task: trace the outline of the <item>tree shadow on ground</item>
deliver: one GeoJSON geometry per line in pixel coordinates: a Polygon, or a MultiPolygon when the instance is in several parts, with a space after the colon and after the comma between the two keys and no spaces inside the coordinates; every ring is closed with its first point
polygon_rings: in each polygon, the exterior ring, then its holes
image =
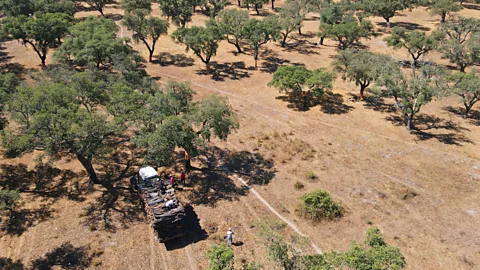
{"type": "Polygon", "coordinates": [[[153,63],[158,64],[162,66],[172,66],[182,67],[193,66],[194,64],[194,59],[183,54],[176,54],[172,55],[172,54],[166,52],[163,52],[153,57],[156,58],[153,62],[153,63]]]}
{"type": "Polygon", "coordinates": [[[197,74],[202,75],[211,75],[211,78],[217,81],[223,81],[226,79],[234,80],[238,80],[250,77],[250,76],[244,62],[243,61],[239,62],[229,62],[220,64],[214,61],[210,63],[211,70],[210,72],[206,70],[202,69],[197,71],[197,74]]]}
{"type": "Polygon", "coordinates": [[[268,56],[270,57],[263,58],[263,61],[260,68],[261,71],[267,73],[274,73],[278,68],[280,66],[291,63],[290,62],[290,61],[285,59],[274,56],[268,56]]]}
{"type": "Polygon", "coordinates": [[[242,186],[241,187],[237,186],[227,173],[220,171],[211,171],[205,170],[200,174],[191,175],[191,180],[196,183],[195,187],[187,196],[193,205],[202,205],[215,206],[217,202],[222,200],[231,201],[238,200],[238,197],[246,195],[247,188],[242,186]]]}
{"type": "Polygon", "coordinates": [[[286,106],[297,111],[307,111],[311,108],[319,105],[321,111],[327,114],[345,114],[349,112],[354,107],[344,104],[343,95],[329,91],[325,91],[321,97],[309,97],[307,100],[306,109],[304,106],[304,98],[301,92],[290,92],[285,95],[279,96],[275,98],[290,103],[286,106]]]}
{"type": "Polygon", "coordinates": [[[349,112],[349,111],[353,109],[353,107],[345,104],[342,95],[337,93],[334,93],[330,91],[326,91],[320,98],[320,101],[321,111],[327,114],[345,114],[349,112]]]}
{"type": "Polygon", "coordinates": [[[68,269],[79,270],[88,268],[91,264],[94,258],[94,255],[90,255],[88,251],[88,247],[84,246],[80,247],[75,247],[69,243],[64,243],[59,247],[47,253],[42,257],[32,261],[32,269],[45,270],[57,269],[58,266],[62,269],[68,269]]]}
{"type": "Polygon", "coordinates": [[[262,61],[260,68],[262,72],[270,73],[274,73],[277,69],[280,66],[291,63],[290,62],[290,61],[279,57],[278,53],[273,50],[267,49],[264,50],[266,51],[261,52],[259,56],[259,60],[262,61]]]}
{"type": "Polygon", "coordinates": [[[465,119],[471,124],[478,126],[480,126],[480,111],[471,109],[470,111],[467,118],[465,118],[465,108],[461,107],[456,107],[448,106],[443,109],[449,112],[453,113],[465,119]]]}
{"type": "Polygon", "coordinates": [[[297,53],[308,55],[312,55],[319,54],[317,50],[321,47],[317,47],[317,43],[313,43],[309,41],[304,40],[295,38],[290,38],[290,40],[294,40],[296,42],[292,43],[287,43],[285,47],[283,47],[283,50],[289,52],[299,52],[297,53]]]}
{"type": "Polygon", "coordinates": [[[26,268],[22,262],[20,260],[14,261],[10,258],[0,257],[0,269],[7,270],[22,270],[26,269],[26,268]]]}
{"type": "Polygon", "coordinates": [[[145,214],[140,205],[140,199],[137,193],[131,190],[129,184],[129,178],[136,173],[132,166],[134,158],[124,152],[118,152],[111,155],[108,160],[98,165],[97,171],[99,172],[101,181],[101,188],[96,190],[102,193],[96,200],[88,205],[84,210],[85,219],[84,224],[88,226],[90,230],[103,229],[107,231],[114,232],[119,228],[128,228],[130,224],[137,222],[144,221],[145,214]]]}
{"type": "Polygon", "coordinates": [[[480,10],[480,5],[477,5],[464,3],[463,6],[464,8],[469,9],[476,10],[480,10]]]}
{"type": "MultiPolygon", "coordinates": [[[[464,143],[469,143],[473,144],[473,142],[461,133],[470,130],[465,128],[461,127],[457,124],[449,120],[442,119],[438,117],[430,115],[424,114],[418,114],[414,119],[414,126],[410,133],[416,136],[421,141],[425,140],[434,139],[446,144],[451,144],[460,146],[464,143]],[[448,132],[438,133],[443,130],[448,132]],[[429,131],[434,131],[435,133],[429,131]]],[[[405,120],[402,116],[396,115],[392,115],[385,118],[392,123],[397,126],[405,126],[405,120]]]]}
{"type": "MultiPolygon", "coordinates": [[[[364,101],[365,102],[363,106],[368,109],[370,109],[384,113],[392,113],[396,112],[396,108],[394,104],[387,104],[383,98],[379,98],[372,96],[367,96],[364,101]]],[[[358,96],[354,95],[351,95],[356,99],[354,100],[358,100],[358,96]]]]}
{"type": "Polygon", "coordinates": [[[391,31],[391,29],[392,28],[395,27],[402,27],[407,29],[408,30],[413,30],[428,31],[432,30],[428,27],[422,26],[418,24],[414,23],[406,22],[399,22],[391,23],[391,27],[391,28],[387,27],[387,23],[385,22],[377,22],[376,24],[382,27],[383,27],[384,30],[382,31],[391,31]]]}
{"type": "Polygon", "coordinates": [[[63,170],[53,167],[48,164],[42,164],[38,165],[32,170],[28,170],[27,165],[23,164],[12,165],[6,164],[2,164],[0,167],[0,185],[3,189],[18,190],[23,193],[27,193],[45,200],[48,199],[52,199],[56,200],[63,197],[67,198],[74,201],[85,201],[84,193],[88,191],[80,186],[77,181],[74,181],[73,186],[69,188],[69,183],[71,184],[72,180],[77,180],[85,176],[85,173],[76,173],[70,170],[63,170]]]}
{"type": "Polygon", "coordinates": [[[25,231],[39,223],[47,220],[53,217],[52,215],[53,211],[50,209],[50,205],[42,204],[39,208],[35,209],[15,209],[11,211],[10,215],[3,225],[2,223],[2,229],[6,234],[19,236],[23,234],[25,231]]]}
{"type": "Polygon", "coordinates": [[[8,53],[3,51],[7,48],[0,44],[0,72],[3,73],[9,73],[9,72],[13,73],[17,75],[23,74],[26,70],[25,71],[25,66],[18,63],[9,63],[9,62],[13,57],[8,54],[8,53]]]}
{"type": "Polygon", "coordinates": [[[191,172],[190,179],[196,184],[194,188],[187,197],[195,206],[199,204],[215,206],[218,201],[224,200],[231,201],[238,200],[238,196],[243,196],[247,194],[248,187],[242,186],[237,186],[230,177],[234,174],[240,175],[250,184],[266,185],[274,178],[276,172],[273,160],[267,160],[261,154],[244,151],[238,152],[216,147],[210,147],[201,154],[205,158],[206,168],[197,169],[195,174],[191,172]]]}
{"type": "Polygon", "coordinates": [[[120,21],[122,20],[124,16],[121,14],[108,14],[104,15],[107,16],[105,17],[114,21],[120,21]]]}
{"type": "Polygon", "coordinates": [[[202,241],[208,238],[208,233],[202,228],[200,224],[200,220],[197,215],[192,206],[188,205],[185,208],[186,215],[184,220],[185,224],[186,235],[179,238],[173,239],[165,243],[165,246],[168,251],[184,248],[189,245],[202,241]]]}

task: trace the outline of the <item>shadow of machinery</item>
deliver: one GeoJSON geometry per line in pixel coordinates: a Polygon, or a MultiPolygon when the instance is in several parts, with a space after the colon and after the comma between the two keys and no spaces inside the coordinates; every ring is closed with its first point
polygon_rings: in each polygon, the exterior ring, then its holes
{"type": "Polygon", "coordinates": [[[199,242],[208,238],[208,233],[202,228],[200,224],[200,220],[194,209],[191,205],[186,205],[185,210],[186,214],[184,222],[185,222],[185,226],[186,234],[181,237],[165,242],[165,246],[168,251],[183,248],[191,244],[199,242]]]}

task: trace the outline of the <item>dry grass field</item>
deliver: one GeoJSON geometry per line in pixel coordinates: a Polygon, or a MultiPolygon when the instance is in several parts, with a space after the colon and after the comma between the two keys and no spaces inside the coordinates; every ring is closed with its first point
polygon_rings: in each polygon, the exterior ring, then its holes
{"type": "MultiPolygon", "coordinates": [[[[465,119],[447,109],[460,106],[455,97],[437,100],[424,107],[418,117],[417,131],[409,132],[398,121],[398,115],[387,104],[375,106],[365,102],[351,102],[348,98],[359,93],[354,84],[342,81],[338,74],[332,92],[324,96],[321,103],[304,112],[290,105],[278,90],[266,86],[277,66],[292,63],[303,63],[310,69],[322,67],[332,70],[333,57],[337,54],[336,43],[327,39],[324,46],[313,45],[317,40],[318,19],[312,17],[304,22],[303,35],[293,34],[285,48],[274,42],[262,48],[258,68],[253,68],[253,57],[250,51],[236,56],[233,45],[222,42],[212,65],[213,72],[208,75],[201,61],[167,36],[159,40],[154,63],[147,64],[147,72],[161,84],[171,80],[189,81],[199,98],[214,94],[227,97],[239,117],[240,129],[225,142],[214,141],[210,159],[222,166],[229,159],[231,167],[242,163],[241,174],[233,175],[222,172],[198,172],[188,176],[194,183],[178,192],[189,206],[190,233],[186,237],[164,244],[156,242],[135,195],[128,190],[128,177],[141,165],[128,145],[109,159],[96,162],[98,173],[108,184],[88,187],[86,175],[78,161],[66,157],[42,165],[47,159],[41,151],[11,159],[0,156],[0,181],[16,181],[19,186],[42,186],[41,191],[32,190],[22,193],[22,202],[15,221],[0,235],[0,258],[12,264],[60,269],[73,256],[81,261],[81,269],[206,269],[208,261],[205,251],[214,243],[221,243],[228,226],[234,230],[234,241],[242,242],[234,248],[236,265],[239,269],[244,261],[260,261],[267,270],[275,268],[265,257],[263,245],[256,238],[255,220],[275,216],[237,177],[251,181],[255,190],[280,214],[291,221],[323,251],[346,251],[352,241],[362,241],[368,226],[379,226],[389,244],[399,247],[406,258],[409,269],[480,269],[480,109],[473,111],[477,118],[465,119]],[[298,217],[295,212],[302,194],[318,188],[326,189],[347,211],[339,220],[312,223],[298,217]],[[314,181],[306,178],[310,170],[318,176],[314,181]],[[298,190],[293,187],[298,180],[306,187],[298,190]]],[[[14,69],[25,74],[41,67],[34,51],[13,40],[4,43],[2,50],[4,68],[14,69]]],[[[427,31],[435,30],[441,21],[422,7],[392,17],[392,25],[403,25],[427,31]]],[[[383,40],[389,33],[379,17],[372,17],[377,37],[362,41],[371,51],[390,54],[397,60],[409,59],[407,51],[390,49],[383,40]]],[[[480,18],[480,6],[472,5],[458,13],[464,16],[480,18]]],[[[122,10],[111,4],[105,12],[115,18],[121,18],[122,10]]],[[[427,58],[443,65],[450,64],[435,53],[429,53],[427,58]]],[[[201,25],[208,18],[198,12],[190,25],[201,25]]],[[[142,44],[133,45],[145,58],[149,53],[142,44]]],[[[98,15],[94,12],[81,11],[76,16],[98,15]]],[[[119,34],[127,37],[132,34],[122,27],[119,34]]],[[[160,16],[160,9],[155,4],[154,14],[160,16]]],[[[177,168],[162,168],[178,174],[177,168]]],[[[262,12],[272,12],[266,7],[262,12]]]]}

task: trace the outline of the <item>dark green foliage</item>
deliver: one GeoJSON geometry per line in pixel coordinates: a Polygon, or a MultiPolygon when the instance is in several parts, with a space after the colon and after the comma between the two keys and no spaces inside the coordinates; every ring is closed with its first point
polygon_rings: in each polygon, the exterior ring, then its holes
{"type": "Polygon", "coordinates": [[[165,35],[168,33],[168,29],[169,25],[167,21],[159,18],[149,16],[143,11],[137,11],[134,15],[126,14],[122,23],[130,30],[134,32],[132,38],[137,42],[142,42],[147,48],[149,52],[149,62],[152,62],[156,44],[161,35],[165,35]]]}
{"type": "Polygon", "coordinates": [[[111,4],[115,2],[114,0],[86,0],[86,3],[90,5],[90,6],[94,8],[98,11],[99,11],[101,15],[105,17],[104,11],[103,11],[105,7],[107,4],[111,4]]]}
{"type": "Polygon", "coordinates": [[[102,18],[88,17],[85,21],[75,24],[70,30],[70,35],[66,37],[64,42],[54,54],[54,59],[61,62],[71,62],[76,65],[86,66],[94,64],[99,69],[101,65],[108,66],[113,64],[115,60],[120,61],[117,57],[133,54],[131,47],[126,43],[128,39],[117,38],[116,34],[118,27],[113,20],[102,18]]]}
{"type": "Polygon", "coordinates": [[[3,116],[4,107],[8,101],[9,95],[13,94],[20,81],[19,80],[19,79],[15,74],[11,73],[8,73],[4,74],[0,74],[0,130],[3,130],[7,124],[7,121],[3,116]]]}
{"type": "Polygon", "coordinates": [[[403,10],[407,8],[412,7],[415,1],[409,0],[360,0],[361,4],[360,8],[364,10],[369,13],[374,14],[381,17],[385,19],[389,28],[390,26],[390,19],[395,16],[396,12],[403,10]]]}
{"type": "Polygon", "coordinates": [[[430,13],[433,15],[440,15],[441,17],[441,22],[445,24],[447,15],[453,12],[457,12],[461,10],[462,6],[455,0],[430,0],[429,3],[430,9],[430,13]]]}
{"type": "Polygon", "coordinates": [[[147,12],[147,13],[151,11],[152,10],[151,5],[151,0],[122,0],[121,2],[121,6],[126,12],[127,13],[136,13],[139,11],[144,13],[147,12]]]}
{"type": "Polygon", "coordinates": [[[282,37],[281,44],[282,48],[286,45],[286,41],[289,34],[301,27],[302,22],[306,15],[300,3],[295,1],[288,1],[282,8],[279,14],[278,19],[278,23],[282,30],[281,33],[282,37]]]}
{"type": "Polygon", "coordinates": [[[219,246],[215,245],[212,245],[208,251],[207,249],[207,254],[209,258],[209,264],[208,269],[211,270],[233,270],[234,268],[234,254],[232,249],[223,244],[219,246]]]}
{"type": "Polygon", "coordinates": [[[379,77],[383,69],[387,66],[392,69],[398,68],[396,64],[390,56],[377,54],[363,50],[356,51],[348,49],[339,53],[337,56],[334,64],[337,69],[343,73],[342,79],[346,80],[347,79],[353,82],[358,86],[360,86],[360,99],[364,100],[364,90],[379,77]]]}
{"type": "Polygon", "coordinates": [[[263,8],[263,5],[267,4],[270,0],[245,0],[243,1],[247,6],[252,5],[253,5],[258,16],[259,15],[260,15],[259,9],[263,8]]]}
{"type": "Polygon", "coordinates": [[[449,81],[452,83],[452,87],[448,89],[450,89],[452,94],[460,96],[465,109],[464,117],[468,117],[469,113],[472,108],[480,99],[480,75],[477,71],[473,70],[468,73],[464,73],[460,72],[453,75],[449,77],[449,81]]]}
{"type": "Polygon", "coordinates": [[[244,38],[244,27],[247,22],[249,18],[248,12],[236,9],[225,9],[220,12],[218,17],[219,25],[222,29],[223,33],[225,33],[227,42],[234,45],[236,48],[238,53],[243,53],[241,48],[240,43],[244,38]]]}
{"type": "Polygon", "coordinates": [[[246,22],[243,28],[243,36],[250,44],[253,48],[253,54],[255,62],[255,67],[257,67],[257,63],[259,52],[260,47],[268,42],[272,40],[277,40],[280,36],[281,27],[278,25],[278,21],[276,17],[272,16],[268,16],[263,20],[251,19],[246,22]]]}
{"type": "Polygon", "coordinates": [[[215,18],[226,6],[229,2],[228,2],[224,0],[205,0],[204,4],[205,12],[210,18],[215,18]]]}
{"type": "Polygon", "coordinates": [[[183,28],[185,27],[187,22],[190,22],[192,17],[194,8],[193,1],[189,0],[164,0],[160,1],[159,0],[160,8],[162,11],[163,15],[170,19],[175,25],[179,25],[183,28]]]}
{"type": "Polygon", "coordinates": [[[335,76],[333,73],[328,72],[323,69],[309,70],[303,66],[298,66],[293,65],[289,66],[280,66],[275,72],[272,79],[268,84],[268,86],[272,86],[279,89],[282,92],[297,94],[301,94],[304,98],[304,110],[306,110],[308,99],[308,97],[312,94],[317,97],[321,96],[324,92],[324,91],[332,88],[332,83],[335,76]]]}
{"type": "Polygon", "coordinates": [[[0,211],[4,211],[7,210],[12,211],[15,206],[20,199],[20,195],[19,191],[15,190],[0,190],[0,211]]]}
{"type": "Polygon", "coordinates": [[[76,3],[72,0],[0,0],[0,8],[7,16],[11,16],[13,17],[17,16],[22,15],[30,16],[36,13],[64,13],[72,16],[76,11],[76,3]]]}
{"type": "Polygon", "coordinates": [[[413,61],[413,65],[416,66],[417,62],[420,57],[437,48],[437,46],[440,41],[442,37],[441,32],[435,31],[428,35],[424,32],[416,30],[410,31],[402,27],[394,27],[391,36],[385,38],[385,40],[389,46],[396,48],[405,48],[411,56],[413,61]]]}
{"type": "Polygon", "coordinates": [[[305,194],[302,198],[302,202],[297,210],[299,214],[303,217],[310,219],[314,221],[319,221],[323,219],[331,219],[339,217],[342,215],[342,211],[341,207],[334,202],[330,195],[326,191],[322,190],[317,190],[310,193],[305,194]]]}
{"type": "Polygon", "coordinates": [[[239,127],[236,116],[226,99],[215,96],[211,96],[203,100],[196,102],[192,101],[194,93],[186,83],[169,82],[162,91],[158,91],[152,96],[132,95],[128,89],[113,97],[111,110],[113,114],[129,122],[140,129],[135,139],[136,144],[147,149],[146,160],[152,164],[164,165],[169,164],[172,158],[171,153],[178,147],[183,149],[193,156],[198,155],[198,149],[203,148],[213,136],[225,141],[232,131],[239,127]]]}
{"type": "Polygon", "coordinates": [[[68,32],[68,28],[71,23],[71,18],[69,15],[62,13],[48,13],[42,14],[43,13],[33,16],[20,15],[15,17],[8,17],[4,21],[3,30],[11,37],[22,41],[24,45],[30,44],[34,50],[40,58],[42,66],[45,67],[47,63],[45,63],[48,50],[57,44],[59,39],[63,37],[68,32]]]}
{"type": "Polygon", "coordinates": [[[213,21],[208,21],[206,27],[197,26],[193,26],[190,28],[182,28],[178,29],[172,34],[172,38],[178,42],[183,43],[186,47],[186,51],[192,50],[196,56],[200,58],[202,62],[206,64],[207,70],[210,71],[209,63],[212,56],[216,55],[218,47],[218,43],[224,38],[224,34],[222,28],[218,24],[213,21]]]}
{"type": "Polygon", "coordinates": [[[339,42],[338,47],[339,49],[343,50],[352,46],[359,42],[361,38],[368,38],[373,35],[373,27],[370,21],[366,20],[362,20],[360,23],[357,18],[352,15],[346,15],[342,17],[340,22],[332,24],[325,24],[327,23],[320,24],[320,37],[327,37],[335,40],[339,42]]]}
{"type": "Polygon", "coordinates": [[[377,85],[380,86],[376,91],[378,96],[382,96],[393,97],[396,106],[403,114],[406,127],[409,131],[413,126],[413,118],[420,110],[422,106],[431,102],[434,97],[439,97],[447,87],[445,79],[446,77],[445,70],[431,65],[423,65],[418,70],[414,69],[411,74],[407,75],[397,70],[393,70],[386,68],[383,70],[381,75],[377,80],[377,85]]]}
{"type": "Polygon", "coordinates": [[[442,41],[439,47],[439,51],[443,54],[442,57],[450,60],[451,63],[455,63],[459,68],[461,72],[465,72],[466,67],[480,63],[480,20],[476,19],[459,17],[456,21],[443,24],[441,30],[445,34],[447,38],[442,41]]]}
{"type": "Polygon", "coordinates": [[[113,134],[118,128],[107,121],[107,115],[97,111],[92,105],[89,110],[79,104],[82,95],[86,98],[86,94],[78,93],[75,89],[63,84],[50,82],[34,87],[21,87],[11,96],[8,106],[12,118],[19,127],[18,136],[25,139],[21,140],[21,147],[13,145],[17,149],[23,148],[24,151],[30,151],[37,146],[42,145],[50,155],[55,155],[61,152],[66,152],[75,155],[88,172],[92,183],[99,182],[92,165],[93,158],[111,149],[106,146],[106,141],[109,135],[113,134]]]}

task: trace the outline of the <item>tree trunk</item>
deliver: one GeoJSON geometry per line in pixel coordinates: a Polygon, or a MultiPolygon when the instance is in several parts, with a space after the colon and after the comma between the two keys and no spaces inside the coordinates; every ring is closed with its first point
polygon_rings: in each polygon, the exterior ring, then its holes
{"type": "Polygon", "coordinates": [[[255,56],[254,63],[254,67],[257,68],[257,59],[255,56]]]}
{"type": "Polygon", "coordinates": [[[304,101],[303,106],[303,111],[306,111],[308,107],[308,102],[307,104],[308,98],[307,96],[304,92],[303,101],[304,101]]]}
{"type": "Polygon", "coordinates": [[[242,50],[238,43],[238,41],[234,44],[236,48],[238,53],[242,53],[242,50]]]}
{"type": "Polygon", "coordinates": [[[41,61],[42,69],[45,69],[46,67],[46,56],[41,56],[40,59],[41,57],[41,61]]]}
{"type": "Polygon", "coordinates": [[[241,1],[239,0],[237,0],[238,6],[239,7],[241,7],[241,1]]]}
{"type": "Polygon", "coordinates": [[[274,2],[275,4],[275,0],[271,0],[271,9],[274,10],[275,9],[274,2]]]}
{"type": "Polygon", "coordinates": [[[186,150],[184,150],[185,154],[185,168],[187,172],[192,168],[191,164],[191,160],[189,152],[186,150]]]}
{"type": "Polygon", "coordinates": [[[205,63],[206,65],[207,72],[210,73],[211,72],[210,65],[209,63],[205,63]]]}
{"type": "Polygon", "coordinates": [[[286,34],[282,34],[283,36],[282,42],[281,43],[281,47],[285,47],[286,43],[287,35],[286,34]]]}
{"type": "Polygon", "coordinates": [[[105,15],[103,11],[103,8],[97,8],[101,15],[101,16],[105,17],[105,15]]]}
{"type": "Polygon", "coordinates": [[[406,129],[410,131],[411,129],[412,131],[413,125],[413,115],[407,115],[406,118],[407,116],[406,123],[406,129]]]}
{"type": "Polygon", "coordinates": [[[442,12],[441,17],[441,23],[445,23],[446,21],[446,17],[447,13],[446,12],[442,12]]]}
{"type": "Polygon", "coordinates": [[[387,28],[391,28],[390,19],[391,18],[383,18],[386,20],[387,28]]]}
{"type": "Polygon", "coordinates": [[[459,65],[460,71],[460,72],[465,73],[466,65],[461,64],[459,65]]]}
{"type": "Polygon", "coordinates": [[[299,26],[298,29],[298,34],[301,35],[302,35],[301,28],[301,26],[299,26]]]}
{"type": "Polygon", "coordinates": [[[360,100],[362,100],[363,102],[364,98],[364,90],[365,90],[367,86],[366,86],[362,84],[361,83],[360,96],[360,100]]]}
{"type": "Polygon", "coordinates": [[[469,107],[466,103],[464,103],[465,107],[465,111],[464,118],[468,118],[468,115],[471,109],[470,105],[469,107]]]}
{"type": "Polygon", "coordinates": [[[260,15],[259,11],[258,6],[259,5],[255,4],[255,10],[258,16],[259,15],[260,15]]]}
{"type": "Polygon", "coordinates": [[[324,38],[326,37],[322,36],[321,36],[319,41],[319,45],[323,45],[324,41],[324,38]]]}
{"type": "Polygon", "coordinates": [[[86,170],[89,176],[90,181],[89,182],[90,185],[94,184],[98,184],[100,183],[97,176],[95,171],[91,162],[92,157],[86,157],[82,154],[78,153],[76,155],[79,161],[86,170]]]}
{"type": "Polygon", "coordinates": [[[154,61],[153,60],[154,49],[149,49],[149,61],[150,63],[154,61]]]}
{"type": "Polygon", "coordinates": [[[249,3],[246,4],[247,10],[251,10],[249,8],[249,3]]]}

